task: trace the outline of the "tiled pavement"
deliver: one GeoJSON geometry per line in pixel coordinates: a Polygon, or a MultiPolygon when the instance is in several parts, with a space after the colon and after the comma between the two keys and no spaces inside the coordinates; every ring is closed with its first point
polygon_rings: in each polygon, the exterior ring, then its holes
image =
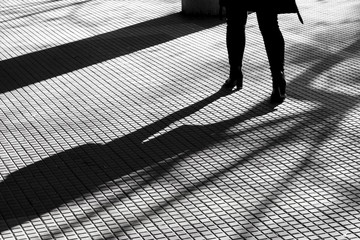
{"type": "Polygon", "coordinates": [[[280,15],[280,22],[286,42],[286,68],[289,98],[277,107],[268,103],[271,86],[267,60],[255,16],[250,14],[247,30],[247,47],[244,61],[245,85],[243,90],[228,95],[218,91],[228,72],[225,41],[225,24],[217,19],[182,17],[180,0],[1,0],[0,7],[0,102],[1,106],[0,167],[0,239],[360,239],[360,187],[359,183],[360,133],[360,4],[358,0],[297,0],[306,24],[301,25],[295,15],[280,15]]]}

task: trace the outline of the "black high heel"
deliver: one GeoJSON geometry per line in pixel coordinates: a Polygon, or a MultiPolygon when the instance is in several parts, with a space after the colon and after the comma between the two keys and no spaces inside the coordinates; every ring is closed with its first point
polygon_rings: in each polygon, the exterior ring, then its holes
{"type": "Polygon", "coordinates": [[[280,87],[276,87],[278,88],[273,89],[273,91],[271,95],[271,98],[270,99],[272,103],[282,103],[285,99],[287,97],[287,93],[286,95],[285,90],[280,87]]]}
{"type": "Polygon", "coordinates": [[[280,74],[273,76],[273,90],[271,95],[270,100],[272,103],[282,103],[285,99],[287,97],[286,90],[286,83],[285,76],[283,72],[280,72],[280,74]]]}
{"type": "Polygon", "coordinates": [[[230,91],[232,91],[236,86],[235,91],[241,90],[243,86],[243,78],[241,74],[241,77],[237,78],[233,78],[229,77],[222,86],[222,89],[230,91]]]}

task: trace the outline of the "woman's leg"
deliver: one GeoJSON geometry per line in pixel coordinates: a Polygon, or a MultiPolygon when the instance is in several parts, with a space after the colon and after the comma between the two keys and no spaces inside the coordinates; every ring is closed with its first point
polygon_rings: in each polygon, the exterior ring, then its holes
{"type": "Polygon", "coordinates": [[[278,22],[278,18],[276,13],[266,12],[257,12],[257,16],[259,27],[263,37],[271,71],[272,75],[273,85],[273,93],[272,98],[275,102],[276,100],[282,101],[286,96],[286,83],[284,73],[284,64],[285,44],[283,36],[279,28],[278,22]]]}
{"type": "Polygon", "coordinates": [[[236,81],[242,84],[242,73],[241,69],[245,46],[245,27],[247,19],[247,12],[239,3],[239,1],[230,1],[226,6],[227,29],[226,40],[227,45],[228,57],[230,67],[230,71],[229,78],[227,82],[234,85],[229,87],[234,87],[236,81]]]}
{"type": "Polygon", "coordinates": [[[279,28],[278,22],[278,18],[276,13],[262,12],[257,12],[257,16],[259,27],[263,37],[268,58],[272,74],[276,74],[284,71],[284,54],[285,44],[283,36],[279,28]]]}

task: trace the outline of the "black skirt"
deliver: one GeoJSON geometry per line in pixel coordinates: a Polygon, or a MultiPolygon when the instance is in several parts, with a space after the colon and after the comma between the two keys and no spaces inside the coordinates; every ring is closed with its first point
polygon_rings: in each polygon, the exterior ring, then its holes
{"type": "Polygon", "coordinates": [[[230,7],[235,7],[247,10],[256,12],[259,11],[270,11],[278,13],[297,13],[298,9],[295,0],[220,0],[225,6],[227,5],[230,7]]]}
{"type": "Polygon", "coordinates": [[[247,10],[248,11],[257,12],[261,11],[272,12],[279,14],[290,13],[297,13],[300,21],[303,23],[303,21],[300,14],[295,0],[219,0],[221,1],[223,6],[227,6],[231,8],[235,8],[247,10]]]}

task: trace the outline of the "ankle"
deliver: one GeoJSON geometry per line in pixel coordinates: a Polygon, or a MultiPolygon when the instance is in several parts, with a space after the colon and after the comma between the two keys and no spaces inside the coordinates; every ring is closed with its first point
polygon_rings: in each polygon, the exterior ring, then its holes
{"type": "Polygon", "coordinates": [[[276,87],[285,88],[286,84],[286,81],[284,71],[276,71],[278,72],[273,72],[272,75],[272,79],[273,89],[278,88],[276,87]]]}

